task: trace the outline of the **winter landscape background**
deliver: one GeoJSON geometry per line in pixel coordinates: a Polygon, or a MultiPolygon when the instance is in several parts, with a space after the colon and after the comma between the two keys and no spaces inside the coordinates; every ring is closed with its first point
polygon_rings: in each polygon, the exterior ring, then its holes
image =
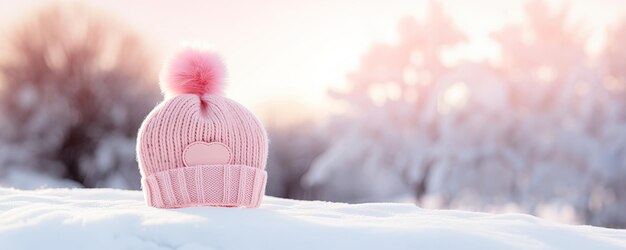
{"type": "MultiPolygon", "coordinates": [[[[278,25],[274,33],[245,25],[256,20],[254,14],[227,28],[208,25],[226,17],[233,6],[206,3],[195,8],[208,13],[191,12],[177,21],[153,13],[146,22],[162,22],[150,29],[128,15],[137,5],[124,6],[124,11],[97,3],[32,1],[28,4],[2,3],[0,54],[0,186],[33,189],[44,187],[67,187],[139,189],[139,174],[135,157],[135,138],[138,126],[148,112],[162,99],[156,82],[161,58],[167,48],[160,36],[176,42],[189,39],[217,40],[217,50],[223,47],[230,78],[227,94],[256,112],[267,127],[270,138],[268,195],[296,199],[359,202],[409,202],[422,207],[497,212],[524,212],[562,222],[626,229],[626,46],[626,2],[605,0],[583,3],[579,1],[513,1],[507,9],[495,3],[492,11],[507,16],[519,13],[520,19],[489,19],[469,7],[458,15],[459,1],[421,1],[415,8],[403,8],[404,15],[390,15],[380,2],[331,4],[327,2],[307,3],[301,9],[284,2],[258,9],[258,20],[266,20],[263,13],[297,13],[278,17],[266,25],[292,21],[296,27],[278,25]],[[352,12],[383,16],[391,24],[380,29],[379,23],[330,23],[323,20],[342,20],[341,15],[350,16],[352,12]],[[472,32],[459,20],[468,16],[498,25],[488,32],[472,32]],[[320,36],[311,43],[274,45],[286,34],[290,37],[320,36]],[[361,39],[360,32],[391,34],[390,39],[373,36],[366,47],[350,43],[361,39]],[[179,37],[168,22],[189,22],[202,26],[181,26],[187,33],[179,37]],[[360,55],[334,58],[330,55],[357,48],[360,55]],[[600,26],[586,24],[608,17],[616,17],[600,26]],[[361,27],[358,33],[342,32],[338,27],[361,27]],[[312,13],[315,21],[299,16],[300,12],[312,13]],[[324,96],[306,96],[315,89],[324,96]],[[375,10],[360,11],[358,3],[375,10]],[[489,46],[472,46],[479,39],[489,46]],[[339,80],[324,75],[342,75],[339,80]]],[[[391,2],[388,11],[402,7],[402,1],[391,2]]],[[[249,4],[231,15],[249,14],[249,4]]],[[[177,10],[182,11],[193,7],[180,5],[177,10]]]]}

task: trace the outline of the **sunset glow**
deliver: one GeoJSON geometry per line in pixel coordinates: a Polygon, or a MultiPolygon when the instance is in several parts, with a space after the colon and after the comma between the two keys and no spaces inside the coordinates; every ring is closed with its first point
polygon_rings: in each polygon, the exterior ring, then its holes
{"type": "MultiPolygon", "coordinates": [[[[397,21],[404,16],[424,17],[427,1],[359,1],[356,7],[352,1],[324,1],[296,2],[280,0],[253,2],[227,1],[197,1],[148,3],[141,1],[116,1],[94,1],[88,2],[129,22],[131,26],[145,35],[158,61],[182,41],[204,40],[212,44],[226,56],[229,76],[227,90],[228,95],[258,109],[279,99],[288,102],[298,102],[305,106],[315,106],[314,112],[326,113],[331,106],[325,89],[332,88],[342,88],[346,81],[346,74],[357,67],[362,53],[374,42],[392,43],[397,41],[397,21]],[[172,15],[171,9],[176,9],[180,16],[172,15]]],[[[524,1],[509,1],[483,0],[477,1],[443,0],[446,10],[468,36],[468,44],[444,53],[444,62],[450,64],[463,60],[497,59],[498,51],[490,37],[490,33],[500,28],[503,22],[517,22],[521,20],[524,1]]],[[[584,28],[591,34],[589,49],[593,51],[600,47],[604,38],[603,32],[611,22],[619,20],[619,13],[626,10],[625,5],[616,5],[617,0],[575,1],[550,1],[552,5],[568,3],[576,20],[584,21],[584,28]]],[[[5,23],[41,5],[53,1],[39,0],[5,1],[0,4],[0,21],[5,23]]]]}

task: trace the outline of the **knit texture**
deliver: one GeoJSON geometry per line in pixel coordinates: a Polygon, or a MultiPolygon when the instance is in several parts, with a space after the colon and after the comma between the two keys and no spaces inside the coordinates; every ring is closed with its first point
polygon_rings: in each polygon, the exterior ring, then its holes
{"type": "MultiPolygon", "coordinates": [[[[231,206],[258,207],[264,194],[267,176],[265,169],[267,156],[267,138],[265,130],[262,125],[252,113],[239,104],[222,96],[208,95],[183,94],[167,99],[156,107],[145,119],[139,131],[137,147],[138,160],[142,179],[142,186],[147,202],[151,206],[162,208],[173,208],[204,205],[215,206],[231,206]],[[192,161],[186,158],[186,150],[196,143],[205,143],[209,145],[217,145],[221,151],[206,151],[206,154],[225,152],[226,155],[217,157],[207,155],[207,159],[217,158],[228,162],[212,163],[202,163],[202,159],[192,161]]],[[[202,147],[196,147],[194,155],[202,154],[202,147]]]]}

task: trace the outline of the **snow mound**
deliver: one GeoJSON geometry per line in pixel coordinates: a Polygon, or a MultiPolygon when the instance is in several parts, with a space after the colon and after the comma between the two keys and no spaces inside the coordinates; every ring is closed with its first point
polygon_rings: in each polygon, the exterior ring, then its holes
{"type": "Polygon", "coordinates": [[[300,201],[266,197],[260,209],[201,207],[168,210],[146,207],[141,192],[109,189],[45,189],[30,191],[11,189],[0,189],[0,246],[4,249],[179,249],[183,250],[204,249],[447,249],[626,249],[626,231],[588,226],[561,225],[527,215],[517,214],[492,214],[446,210],[422,209],[410,204],[348,204],[313,201],[300,201]]]}

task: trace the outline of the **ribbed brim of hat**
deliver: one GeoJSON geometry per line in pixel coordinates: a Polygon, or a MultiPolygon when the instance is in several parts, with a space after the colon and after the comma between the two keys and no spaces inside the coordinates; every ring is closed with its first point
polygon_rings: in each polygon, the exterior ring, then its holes
{"type": "Polygon", "coordinates": [[[148,205],[160,208],[176,208],[196,206],[256,207],[260,205],[265,190],[267,174],[264,170],[243,165],[200,165],[196,166],[176,168],[149,175],[141,179],[148,205]]]}

